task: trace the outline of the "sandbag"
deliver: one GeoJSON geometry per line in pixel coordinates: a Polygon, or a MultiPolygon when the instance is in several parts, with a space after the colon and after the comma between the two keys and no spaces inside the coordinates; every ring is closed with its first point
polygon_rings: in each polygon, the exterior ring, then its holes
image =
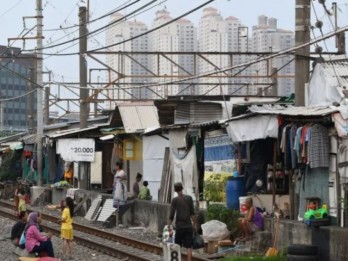
{"type": "Polygon", "coordinates": [[[209,241],[216,241],[223,240],[229,237],[230,233],[228,229],[227,228],[226,224],[217,220],[211,220],[201,225],[203,232],[203,236],[204,240],[209,241]]]}

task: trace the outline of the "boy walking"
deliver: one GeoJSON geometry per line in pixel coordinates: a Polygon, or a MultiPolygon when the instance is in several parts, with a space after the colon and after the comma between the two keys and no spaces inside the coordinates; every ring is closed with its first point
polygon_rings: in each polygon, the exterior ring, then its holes
{"type": "Polygon", "coordinates": [[[172,223],[176,212],[176,220],[175,227],[176,225],[175,243],[182,247],[187,248],[187,261],[191,261],[192,257],[192,247],[193,231],[195,228],[195,217],[193,204],[193,200],[191,196],[183,194],[183,186],[181,182],[179,182],[174,184],[174,191],[177,192],[178,196],[174,198],[171,203],[170,216],[169,215],[168,228],[172,223]]]}

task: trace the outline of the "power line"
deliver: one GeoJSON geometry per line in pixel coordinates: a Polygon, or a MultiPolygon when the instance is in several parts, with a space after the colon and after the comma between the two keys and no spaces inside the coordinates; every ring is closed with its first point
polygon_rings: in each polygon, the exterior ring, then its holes
{"type": "Polygon", "coordinates": [[[161,25],[151,29],[143,33],[117,43],[112,44],[104,47],[91,50],[90,50],[86,53],[90,52],[93,52],[105,49],[122,44],[136,39],[153,32],[158,30],[190,14],[213,2],[216,0],[210,0],[189,11],[167,22],[161,25]]]}
{"type": "MultiPolygon", "coordinates": [[[[122,8],[119,8],[129,2],[132,0],[130,0],[125,3],[117,7],[120,9],[116,9],[105,14],[99,17],[92,20],[85,24],[90,24],[102,19],[111,15],[115,13],[119,12],[128,7],[135,4],[141,0],[136,0],[132,3],[122,8]]],[[[60,26],[59,28],[54,28],[42,30],[45,31],[57,31],[70,29],[75,28],[81,26],[76,24],[71,26],[65,27],[60,26]]]]}
{"type": "Polygon", "coordinates": [[[23,0],[20,0],[17,2],[11,7],[2,13],[1,12],[0,17],[4,16],[5,15],[19,5],[23,0]]]}
{"type": "MultiPolygon", "coordinates": [[[[67,27],[64,28],[63,27],[54,30],[62,30],[65,34],[65,35],[61,37],[50,42],[48,43],[51,44],[58,42],[58,41],[76,33],[79,29],[74,30],[73,32],[67,33],[64,31],[69,28],[67,27]]],[[[109,13],[111,14],[115,12],[119,12],[126,8],[131,6],[141,0],[136,0],[136,1],[132,3],[121,8],[120,6],[123,6],[124,4],[119,6],[115,11],[109,13]]],[[[96,18],[98,19],[93,20],[85,24],[89,24],[93,22],[98,20],[100,18],[96,18]]],[[[70,27],[71,28],[79,27],[79,25],[75,25],[70,27]]],[[[75,34],[72,39],[70,40],[75,40],[75,34]]],[[[103,17],[107,16],[105,15],[101,16],[103,17]]],[[[51,38],[50,36],[49,40],[51,38]]]]}
{"type": "Polygon", "coordinates": [[[28,95],[37,91],[37,89],[35,89],[33,90],[21,95],[9,98],[0,99],[0,102],[15,100],[22,98],[28,95]]]}
{"type": "MultiPolygon", "coordinates": [[[[136,17],[136,16],[146,12],[162,4],[169,0],[162,0],[161,2],[144,10],[141,12],[134,14],[133,15],[128,17],[128,15],[123,17],[121,18],[123,19],[119,19],[119,23],[118,23],[114,25],[118,25],[129,20],[130,19],[136,17]]],[[[67,56],[78,55],[81,54],[77,52],[75,53],[60,53],[75,46],[79,43],[77,42],[70,46],[60,50],[55,53],[43,53],[44,55],[53,56],[67,56]]],[[[94,35],[92,35],[90,36],[94,38],[97,35],[101,33],[107,29],[104,29],[104,30],[94,35]]],[[[103,44],[99,43],[100,46],[103,46],[101,45],[103,44]]]]}
{"type": "MultiPolygon", "coordinates": [[[[83,38],[107,28],[120,21],[124,19],[123,17],[112,22],[93,31],[81,36],[75,38],[71,40],[66,41],[58,44],[53,45],[45,46],[39,49],[30,49],[24,50],[22,51],[26,51],[31,52],[40,50],[49,49],[63,45],[67,44],[68,43],[73,42],[82,38],[83,38]]],[[[132,15],[137,12],[143,9],[157,1],[159,0],[151,0],[150,2],[140,7],[129,14],[126,16],[132,15]]],[[[210,0],[213,1],[215,0],[210,0]]]]}

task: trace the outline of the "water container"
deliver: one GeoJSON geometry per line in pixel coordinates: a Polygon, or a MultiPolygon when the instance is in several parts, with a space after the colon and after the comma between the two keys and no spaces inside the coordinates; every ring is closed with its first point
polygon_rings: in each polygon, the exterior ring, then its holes
{"type": "Polygon", "coordinates": [[[238,209],[240,209],[240,213],[242,214],[246,214],[248,211],[248,209],[246,207],[245,202],[248,197],[239,197],[240,208],[238,209]]]}
{"type": "Polygon", "coordinates": [[[241,197],[245,195],[245,190],[244,177],[229,177],[227,181],[226,188],[226,204],[227,208],[237,210],[239,210],[239,197],[241,197]]]}

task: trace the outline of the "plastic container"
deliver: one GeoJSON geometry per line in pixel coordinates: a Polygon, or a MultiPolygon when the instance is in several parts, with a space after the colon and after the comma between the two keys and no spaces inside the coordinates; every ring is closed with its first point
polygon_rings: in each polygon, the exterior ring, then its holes
{"type": "Polygon", "coordinates": [[[226,184],[226,204],[227,208],[236,210],[240,209],[239,204],[239,197],[241,197],[245,195],[245,188],[244,177],[229,177],[226,184]]]}
{"type": "Polygon", "coordinates": [[[239,197],[239,204],[240,208],[239,206],[240,212],[242,214],[246,214],[248,210],[247,209],[245,205],[245,202],[248,197],[246,197],[242,196],[244,197],[239,197]]]}

